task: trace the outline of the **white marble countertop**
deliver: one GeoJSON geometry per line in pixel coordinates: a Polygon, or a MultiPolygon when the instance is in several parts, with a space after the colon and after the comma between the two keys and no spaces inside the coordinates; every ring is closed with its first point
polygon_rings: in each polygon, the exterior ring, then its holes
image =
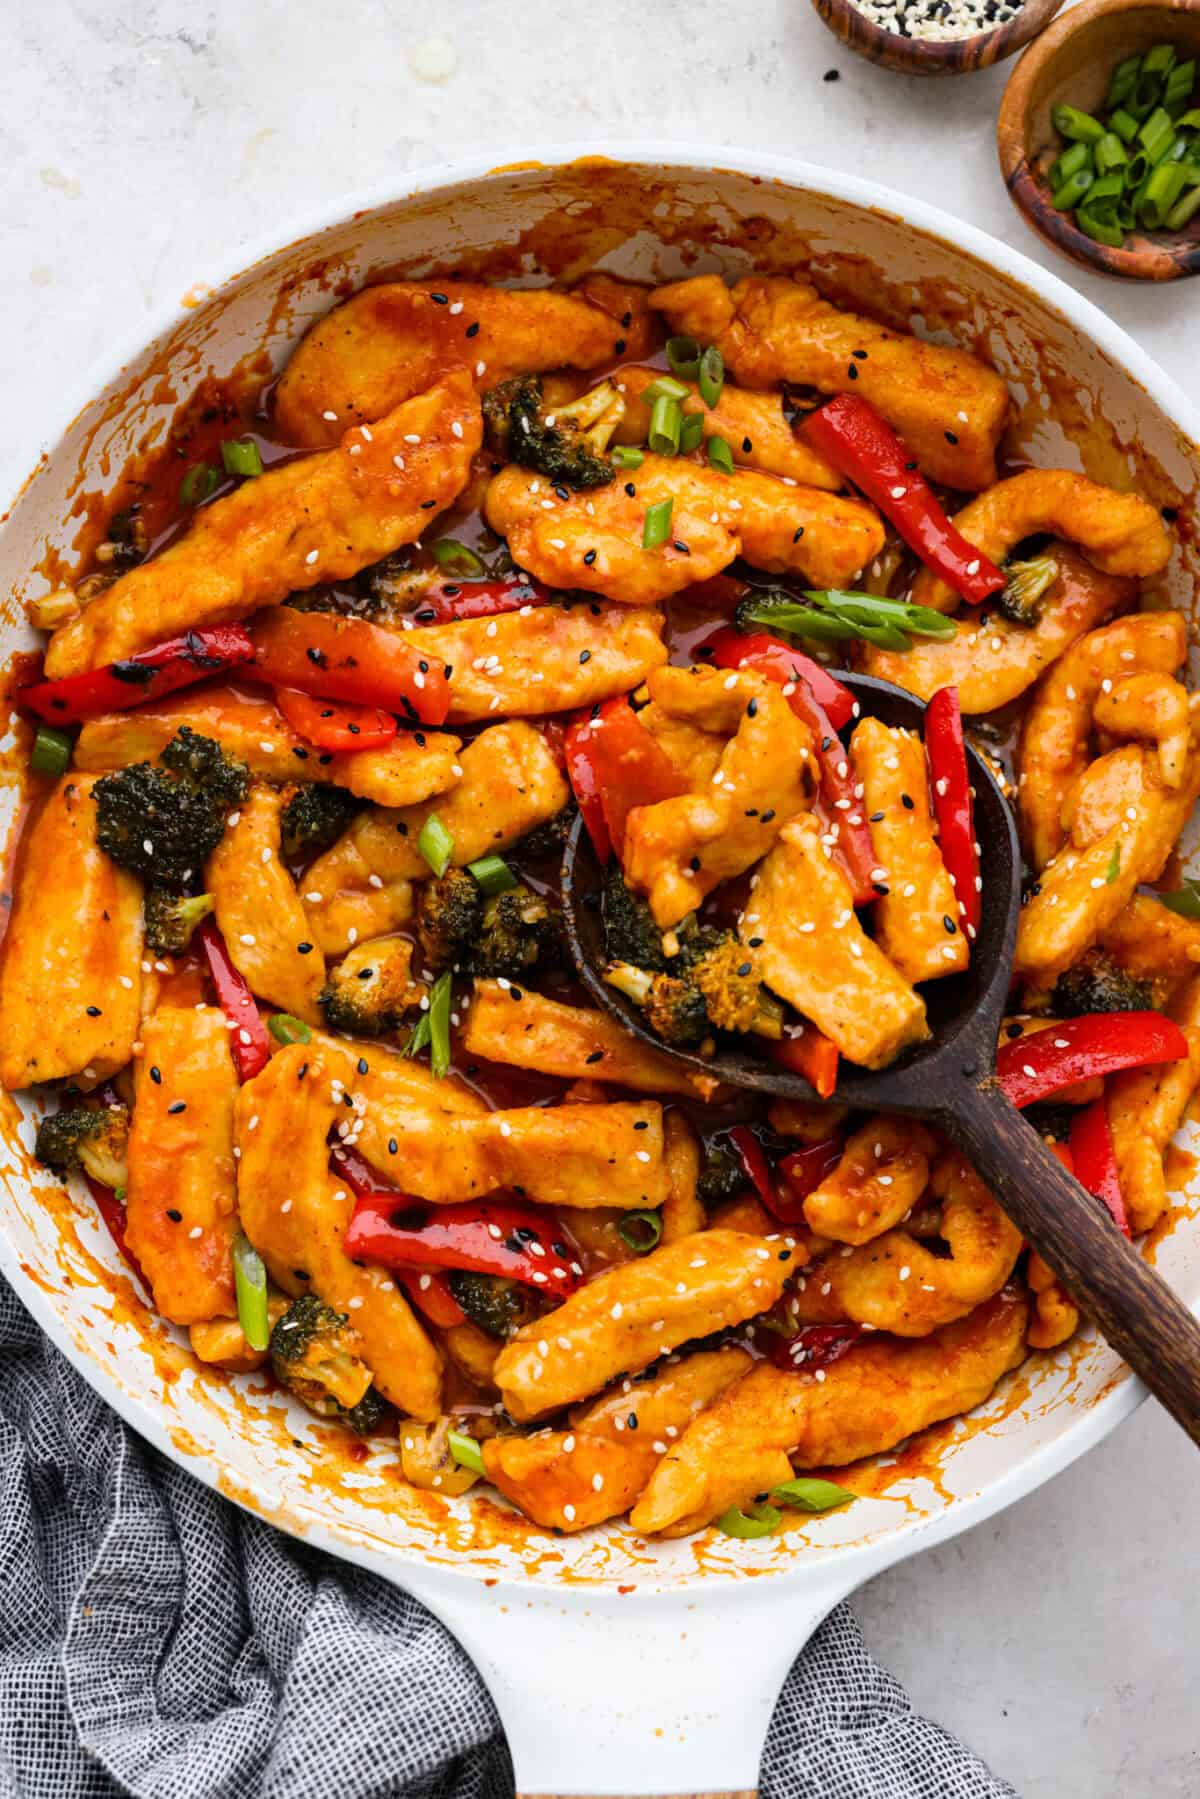
{"type": "MultiPolygon", "coordinates": [[[[865,173],[968,218],[1074,280],[1200,398],[1195,289],[1121,286],[1089,277],[1043,251],[1010,207],[997,174],[993,130],[1005,70],[933,83],[879,72],[840,48],[804,0],[744,0],[725,5],[650,0],[640,9],[612,0],[447,0],[435,11],[402,0],[41,0],[4,9],[7,70],[0,147],[7,174],[0,196],[7,327],[0,341],[0,465],[37,436],[38,410],[60,382],[72,382],[109,341],[230,262],[238,247],[351,190],[412,167],[492,148],[532,156],[540,144],[654,135],[787,153],[865,173]]],[[[877,1579],[857,1601],[871,1646],[907,1685],[915,1703],[964,1736],[1028,1799],[1178,1799],[1200,1791],[1194,1691],[1194,1584],[1200,1576],[1195,1451],[1149,1406],[1097,1452],[1000,1518],[877,1579]]]]}

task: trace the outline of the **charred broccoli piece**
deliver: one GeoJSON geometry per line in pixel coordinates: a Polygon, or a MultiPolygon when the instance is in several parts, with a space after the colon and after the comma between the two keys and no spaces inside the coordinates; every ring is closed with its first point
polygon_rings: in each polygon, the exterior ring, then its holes
{"type": "MultiPolygon", "coordinates": [[[[771,628],[773,614],[777,612],[793,615],[799,602],[796,595],[775,588],[750,588],[736,606],[734,614],[734,626],[741,633],[751,633],[771,628]]],[[[783,626],[791,631],[795,626],[783,626]]]]}
{"type": "Polygon", "coordinates": [[[702,1147],[703,1159],[697,1183],[697,1196],[708,1211],[736,1198],[747,1186],[744,1166],[736,1153],[720,1135],[704,1138],[702,1147]]]}
{"type": "Polygon", "coordinates": [[[1051,994],[1051,1010],[1056,1016],[1071,1017],[1094,1013],[1149,1010],[1154,1008],[1153,983],[1133,977],[1102,951],[1092,949],[1077,964],[1059,977],[1051,994]]]}
{"type": "Polygon", "coordinates": [[[97,833],[100,847],[118,864],[146,880],[177,889],[185,888],[223,837],[227,813],[244,800],[250,777],[245,764],[227,754],[218,743],[183,726],[163,751],[157,764],[137,763],[101,777],[93,790],[98,816],[97,833]]]}
{"type": "Polygon", "coordinates": [[[412,947],[404,938],[380,938],[353,947],[331,972],[318,999],[328,1028],[353,1036],[372,1038],[394,1034],[401,1026],[405,1013],[415,1009],[427,992],[425,986],[410,976],[412,947]]]}
{"type": "Polygon", "coordinates": [[[643,1012],[650,1028],[667,1043],[675,1047],[695,1047],[711,1034],[713,1028],[703,995],[691,980],[667,973],[654,973],[627,963],[611,963],[605,971],[603,979],[634,1002],[643,1012]]]}
{"type": "Polygon", "coordinates": [[[607,953],[613,962],[628,963],[640,969],[661,973],[667,970],[667,961],[662,948],[662,934],[655,924],[648,905],[627,887],[618,864],[613,862],[606,874],[602,891],[601,913],[607,953]]]}
{"type": "Polygon", "coordinates": [[[484,900],[481,890],[472,876],[463,869],[451,868],[441,878],[426,882],[421,890],[417,910],[417,932],[427,966],[435,972],[454,965],[466,966],[478,942],[483,920],[484,900]]]}
{"type": "Polygon", "coordinates": [[[666,1042],[680,1048],[700,1043],[713,1029],[752,1033],[776,1039],[782,1035],[783,1008],[762,987],[754,956],[730,932],[696,927],[681,932],[679,952],[665,962],[666,972],[655,973],[628,962],[611,962],[603,978],[642,1008],[650,1028],[666,1042]]]}
{"type": "Polygon", "coordinates": [[[585,490],[612,483],[615,470],[604,454],[612,434],[625,412],[624,401],[611,382],[604,381],[576,400],[548,407],[544,400],[543,385],[539,376],[529,374],[501,384],[484,395],[483,410],[489,445],[499,455],[545,475],[552,483],[585,490]]]}
{"type": "Polygon", "coordinates": [[[145,942],[148,948],[158,954],[180,955],[185,951],[197,924],[213,911],[215,902],[211,894],[188,895],[175,892],[168,887],[154,885],[147,888],[144,901],[145,942]]]}
{"type": "Polygon", "coordinates": [[[534,1315],[529,1291],[520,1284],[507,1278],[468,1271],[449,1271],[446,1277],[454,1297],[471,1322],[486,1334],[500,1340],[506,1340],[534,1315]]]}
{"type": "Polygon", "coordinates": [[[523,884],[518,885],[488,899],[484,907],[480,935],[469,954],[468,965],[471,972],[482,976],[515,979],[528,974],[534,969],[560,965],[564,959],[561,917],[557,908],[523,884]]]}
{"type": "Polygon", "coordinates": [[[53,1171],[63,1176],[82,1170],[102,1185],[121,1190],[127,1185],[126,1161],[130,1111],[124,1106],[97,1108],[80,1104],[66,1107],[44,1118],[39,1124],[34,1152],[37,1159],[53,1171]]]}
{"type": "Polygon", "coordinates": [[[316,1414],[343,1422],[360,1435],[367,1435],[380,1426],[386,1404],[372,1383],[372,1372],[361,1357],[362,1341],[345,1314],[339,1313],[311,1293],[297,1298],[273,1326],[268,1346],[276,1378],[316,1414]]]}
{"type": "Polygon", "coordinates": [[[1039,556],[1029,560],[1009,562],[1005,570],[1005,586],[990,598],[1001,614],[1011,622],[1031,627],[1037,623],[1045,606],[1046,598],[1059,573],[1058,563],[1051,556],[1039,556]]]}
{"type": "Polygon", "coordinates": [[[570,803],[551,818],[536,826],[515,844],[508,854],[511,859],[519,863],[526,859],[541,859],[560,856],[576,810],[570,803]]]}
{"type": "Polygon", "coordinates": [[[343,788],[330,785],[307,784],[297,789],[284,808],[281,817],[281,850],[287,860],[312,859],[333,845],[361,809],[363,802],[343,788]]]}

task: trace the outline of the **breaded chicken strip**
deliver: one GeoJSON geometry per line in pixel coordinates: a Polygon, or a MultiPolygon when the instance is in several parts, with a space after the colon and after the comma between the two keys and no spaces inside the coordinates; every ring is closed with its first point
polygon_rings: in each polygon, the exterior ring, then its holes
{"type": "Polygon", "coordinates": [[[294,883],[281,858],[282,794],[263,783],[255,783],[204,870],[207,889],[214,897],[216,919],[230,958],[255,995],[312,1025],[321,1021],[318,999],[325,980],[325,958],[309,936],[307,920],[294,883]]]}
{"type": "Polygon", "coordinates": [[[69,774],[56,785],[23,841],[20,867],[0,976],[0,1080],[9,1091],[45,1081],[79,1077],[87,1087],[119,1071],[129,1061],[138,1032],[142,985],[142,882],[113,863],[97,845],[93,776],[69,774]]]}
{"type": "Polygon", "coordinates": [[[249,766],[252,774],[273,783],[321,783],[343,787],[358,797],[385,806],[414,804],[454,785],[460,739],[446,732],[402,730],[385,749],[322,755],[291,730],[272,700],[249,697],[230,687],[205,687],[132,711],[100,715],[85,722],[75,745],[74,766],[90,772],[104,772],[142,761],[155,761],[183,724],[218,743],[249,766]]]}
{"type": "Polygon", "coordinates": [[[716,343],[733,378],[749,388],[766,388],[785,382],[814,387],[823,394],[854,392],[870,403],[897,429],[929,478],[958,489],[977,490],[995,480],[995,453],[1008,411],[1008,392],[1001,376],[969,353],[887,330],[870,319],[836,309],[805,280],[751,275],[728,289],[717,275],[703,275],[657,289],[651,299],[677,333],[690,334],[703,344],[716,343]]]}
{"type": "Polygon", "coordinates": [[[338,841],[307,870],[301,887],[311,933],[327,955],[340,953],[357,940],[387,934],[412,916],[412,882],[429,876],[429,866],[417,846],[424,820],[434,811],[454,838],[453,866],[462,866],[490,852],[501,852],[531,829],[557,815],[571,794],[552,751],[536,728],[516,719],[484,731],[463,750],[459,764],[463,774],[453,792],[421,805],[392,811],[373,807],[360,815],[338,841]]]}
{"type": "Polygon", "coordinates": [[[1055,664],[1032,697],[1023,722],[1018,755],[1018,804],[1023,844],[1035,870],[1040,871],[1061,848],[1065,838],[1064,808],[1075,784],[1087,765],[1094,709],[1105,682],[1111,684],[1134,672],[1173,674],[1187,659],[1187,623],[1180,611],[1133,614],[1083,636],[1055,664]]]}
{"type": "Polygon", "coordinates": [[[174,1324],[185,1325],[237,1315],[231,1247],[237,1227],[237,1190],[233,1130],[238,1087],[224,1014],[216,1007],[185,1008],[161,1007],[145,1023],[128,1149],[127,1240],[151,1284],[157,1309],[174,1324]]]}
{"type": "Polygon", "coordinates": [[[757,951],[762,979],[768,987],[818,1026],[851,1061],[870,1068],[884,1067],[910,1044],[929,1036],[924,1001],[866,934],[857,920],[849,887],[822,847],[820,826],[811,815],[802,815],[786,826],[758,872],[757,883],[739,923],[740,940],[762,939],[757,951]]]}
{"type": "Polygon", "coordinates": [[[838,1164],[806,1198],[803,1209],[806,1223],[820,1236],[855,1245],[865,1244],[902,1220],[925,1192],[935,1143],[928,1130],[916,1120],[880,1114],[869,1119],[846,1139],[838,1164]]]}
{"type": "MultiPolygon", "coordinates": [[[[837,492],[845,486],[843,477],[796,435],[784,412],[782,395],[737,388],[727,381],[714,409],[707,406],[694,383],[688,383],[690,396],[681,402],[683,412],[702,417],[704,440],[716,436],[725,440],[737,465],[782,477],[801,485],[837,492]]],[[[614,435],[614,442],[641,445],[647,441],[651,408],[639,396],[663,374],[659,369],[630,365],[617,370],[611,378],[626,400],[626,412],[614,435]]]]}
{"type": "Polygon", "coordinates": [[[1168,1194],[1162,1156],[1182,1120],[1200,1078],[1200,976],[1193,975],[1176,995],[1167,1010],[1183,1030],[1188,1043],[1188,1056],[1182,1061],[1119,1073],[1108,1082],[1107,1107],[1121,1188],[1132,1232],[1136,1234],[1153,1227],[1167,1206],[1168,1194]]]}
{"type": "Polygon", "coordinates": [[[184,536],[162,553],[132,569],[52,637],[46,656],[46,677],[60,678],[118,660],[183,631],[239,619],[294,592],[347,577],[415,539],[463,489],[483,431],[478,400],[467,375],[456,373],[401,405],[369,430],[348,430],[337,448],[274,468],[199,511],[184,536]]]}
{"type": "MultiPolygon", "coordinates": [[[[952,521],[961,535],[999,566],[1024,539],[1048,533],[1078,545],[1096,568],[1111,575],[1141,579],[1160,572],[1170,559],[1170,538],[1160,514],[1144,497],[1107,488],[1067,469],[1031,469],[995,483],[960,510],[952,521]]],[[[913,583],[912,600],[945,613],[958,609],[960,595],[924,566],[913,583]]]]}
{"type": "Polygon", "coordinates": [[[495,980],[478,979],[475,983],[473,1000],[465,1016],[461,1041],[465,1053],[506,1065],[541,1071],[570,1079],[598,1078],[608,1085],[632,1087],[644,1092],[711,1098],[717,1089],[716,1080],[690,1070],[638,1041],[606,1012],[564,1004],[527,989],[502,988],[495,980]]]}
{"type": "Polygon", "coordinates": [[[916,639],[908,653],[869,648],[863,650],[860,661],[865,672],[890,681],[927,700],[943,687],[956,685],[963,714],[972,715],[994,711],[1019,697],[1081,636],[1103,622],[1113,612],[1131,605],[1137,593],[1132,579],[1101,573],[1077,551],[1056,542],[1050,551],[1059,567],[1059,577],[1050,590],[1036,625],[1015,623],[997,613],[965,611],[955,622],[955,637],[943,640],[916,639]]]}
{"type": "Polygon", "coordinates": [[[294,352],[276,388],[276,420],[289,440],[305,447],[328,446],[350,425],[375,421],[449,372],[464,369],[481,391],[514,376],[567,367],[586,370],[604,366],[624,354],[644,356],[655,344],[659,329],[644,288],[592,274],[570,294],[544,289],[512,290],[469,281],[394,282],[368,287],[317,321],[294,352]]]}
{"type": "Polygon", "coordinates": [[[689,671],[663,669],[650,687],[658,704],[670,707],[686,698],[695,704],[691,717],[733,732],[704,792],[686,794],[629,812],[622,855],[626,878],[632,889],[645,893],[656,923],[662,930],[676,925],[722,882],[742,873],[766,854],[785,822],[809,804],[815,775],[811,733],[792,711],[779,686],[752,674],[735,674],[698,666],[689,671]]]}
{"type": "Polygon", "coordinates": [[[383,1396],[418,1420],[435,1418],[440,1410],[442,1357],[419,1325],[389,1271],[372,1265],[358,1266],[343,1254],[342,1243],[355,1203],[329,1167],[328,1135],[343,1109],[332,1096],[330,1072],[321,1044],[315,1041],[282,1049],[256,1078],[241,1088],[236,1107],[239,1207],[243,1230],[263,1257],[274,1283],[293,1296],[310,1291],[349,1317],[364,1343],[364,1357],[383,1396]]]}
{"type": "Polygon", "coordinates": [[[1185,918],[1147,894],[1135,893],[1126,906],[1099,939],[1100,947],[1132,976],[1152,980],[1177,981],[1196,972],[1200,962],[1200,921],[1185,918]]]}
{"type": "Polygon", "coordinates": [[[518,1422],[532,1419],[597,1392],[618,1375],[639,1370],[682,1343],[742,1321],[773,1306],[793,1268],[793,1255],[780,1242],[734,1231],[710,1229],[659,1247],[643,1258],[607,1270],[573,1293],[549,1320],[536,1320],[520,1329],[497,1358],[494,1374],[507,1410],[518,1422]]]}
{"type": "Polygon", "coordinates": [[[546,479],[514,463],[501,471],[488,487],[484,509],[489,526],[507,539],[512,556],[521,567],[554,587],[583,589],[635,607],[654,605],[687,586],[715,575],[741,554],[759,570],[800,573],[816,587],[845,588],[883,546],[883,526],[874,510],[855,498],[785,483],[774,476],[745,471],[730,476],[702,463],[647,454],[639,468],[623,481],[585,493],[553,488],[546,479]],[[647,508],[668,501],[672,504],[669,538],[654,549],[642,547],[647,508]]]}
{"type": "Polygon", "coordinates": [[[636,1531],[686,1535],[763,1490],[760,1471],[764,1458],[777,1453],[801,1468],[841,1466],[887,1450],[914,1433],[985,1402],[1002,1376],[1024,1358],[1028,1304],[1024,1297],[1007,1290],[956,1323],[914,1343],[882,1339],[858,1344],[820,1373],[788,1372],[763,1361],[715,1401],[662,1460],[629,1520],[636,1531]]]}

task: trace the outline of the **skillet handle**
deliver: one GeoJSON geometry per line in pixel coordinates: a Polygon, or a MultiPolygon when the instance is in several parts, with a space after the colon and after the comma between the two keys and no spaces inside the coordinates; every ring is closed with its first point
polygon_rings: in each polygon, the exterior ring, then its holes
{"type": "Polygon", "coordinates": [[[1158,1272],[1116,1228],[1105,1209],[1064,1168],[1040,1136],[995,1086],[964,1085],[955,1096],[954,1110],[939,1115],[937,1122],[966,1154],[1008,1214],[1107,1339],[1189,1436],[1200,1447],[1200,1324],[1158,1272]]]}

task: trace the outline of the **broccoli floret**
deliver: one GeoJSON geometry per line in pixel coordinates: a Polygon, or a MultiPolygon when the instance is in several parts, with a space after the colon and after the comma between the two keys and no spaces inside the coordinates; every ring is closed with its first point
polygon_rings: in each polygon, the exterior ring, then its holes
{"type": "Polygon", "coordinates": [[[467,1271],[451,1271],[446,1276],[454,1297],[472,1323],[488,1335],[504,1341],[532,1317],[533,1311],[528,1290],[518,1283],[503,1277],[467,1271]]]}
{"type": "Polygon", "coordinates": [[[782,1007],[762,987],[753,956],[730,932],[694,926],[679,931],[679,951],[663,964],[667,972],[655,972],[628,962],[612,962],[603,977],[641,1007],[651,1028],[666,1042],[680,1048],[700,1043],[713,1029],[747,1032],[778,1039],[782,1033],[782,1007]]]}
{"type": "Polygon", "coordinates": [[[714,1136],[703,1139],[703,1160],[697,1183],[697,1195],[707,1211],[735,1199],[747,1185],[744,1167],[736,1152],[720,1137],[714,1136]]]}
{"type": "Polygon", "coordinates": [[[1079,963],[1058,978],[1051,996],[1051,1010],[1056,1016],[1071,1017],[1094,1013],[1149,1010],[1154,1008],[1153,986],[1150,982],[1136,979],[1100,950],[1087,952],[1079,963]]]}
{"type": "Polygon", "coordinates": [[[155,885],[147,888],[144,903],[145,940],[148,948],[158,954],[180,955],[185,951],[197,924],[214,910],[214,900],[211,894],[189,895],[179,894],[164,886],[155,885]]]}
{"type": "Polygon", "coordinates": [[[137,763],[101,777],[92,792],[97,806],[97,834],[100,847],[118,864],[146,880],[178,889],[185,887],[223,837],[227,813],[244,800],[250,778],[245,764],[227,754],[218,743],[183,726],[163,751],[157,764],[137,763]]]}
{"type": "MultiPolygon", "coordinates": [[[[734,614],[734,626],[741,633],[752,633],[771,628],[772,616],[775,612],[794,613],[799,602],[796,595],[776,589],[761,589],[751,588],[737,604],[734,614]]],[[[786,625],[784,629],[795,629],[786,625]]]]}
{"type": "Polygon", "coordinates": [[[81,1169],[102,1185],[115,1189],[127,1186],[126,1162],[130,1112],[123,1106],[99,1108],[75,1104],[48,1116],[39,1123],[35,1146],[35,1157],[53,1171],[64,1176],[81,1169]]]}
{"type": "Polygon", "coordinates": [[[394,1034],[400,1028],[405,1014],[418,1006],[427,989],[410,975],[412,947],[409,941],[396,937],[373,940],[353,947],[330,974],[318,999],[328,1028],[354,1036],[371,1038],[394,1034]]]}
{"type": "Polygon", "coordinates": [[[508,853],[509,858],[519,864],[527,859],[533,860],[560,856],[575,815],[574,804],[568,804],[561,811],[528,832],[508,853]]]}
{"type": "Polygon", "coordinates": [[[377,1429],[385,1412],[385,1402],[372,1384],[372,1372],[361,1357],[362,1341],[344,1314],[335,1311],[312,1293],[297,1298],[272,1328],[269,1345],[273,1369],[278,1380],[319,1416],[339,1419],[361,1436],[377,1429]]]}
{"type": "Polygon", "coordinates": [[[711,1034],[712,1028],[703,994],[690,980],[666,973],[653,973],[626,963],[611,963],[605,971],[604,979],[634,1002],[644,1012],[648,1026],[667,1043],[675,1047],[695,1047],[711,1034]]]}
{"type": "Polygon", "coordinates": [[[602,891],[602,918],[607,954],[614,962],[629,963],[640,969],[661,973],[667,970],[667,961],[662,948],[662,934],[655,924],[648,905],[627,887],[618,864],[614,862],[606,874],[602,891]]]}
{"type": "Polygon", "coordinates": [[[611,382],[603,382],[576,400],[549,407],[544,401],[542,380],[531,374],[501,384],[484,396],[483,409],[490,447],[503,457],[544,474],[551,482],[585,490],[612,483],[616,471],[603,454],[624,413],[624,401],[611,382]]]}
{"type": "Polygon", "coordinates": [[[484,907],[479,939],[469,953],[467,964],[471,972],[482,976],[515,979],[528,974],[534,969],[560,965],[564,959],[561,917],[556,907],[524,885],[518,885],[488,899],[484,907]]]}
{"type": "Polygon", "coordinates": [[[283,856],[289,860],[314,858],[327,849],[339,838],[362,807],[363,802],[345,789],[330,785],[308,784],[297,789],[284,808],[281,817],[281,848],[283,856]]]}
{"type": "Polygon", "coordinates": [[[989,600],[1008,621],[1025,626],[1036,625],[1044,609],[1046,598],[1059,573],[1058,563],[1052,557],[1042,556],[1025,561],[1010,562],[1007,566],[1005,585],[989,600]]]}
{"type": "Polygon", "coordinates": [[[417,931],[427,967],[436,972],[454,965],[464,966],[473,954],[482,928],[484,901],[481,889],[472,876],[463,869],[451,868],[439,879],[426,882],[421,890],[417,910],[417,931]]]}

